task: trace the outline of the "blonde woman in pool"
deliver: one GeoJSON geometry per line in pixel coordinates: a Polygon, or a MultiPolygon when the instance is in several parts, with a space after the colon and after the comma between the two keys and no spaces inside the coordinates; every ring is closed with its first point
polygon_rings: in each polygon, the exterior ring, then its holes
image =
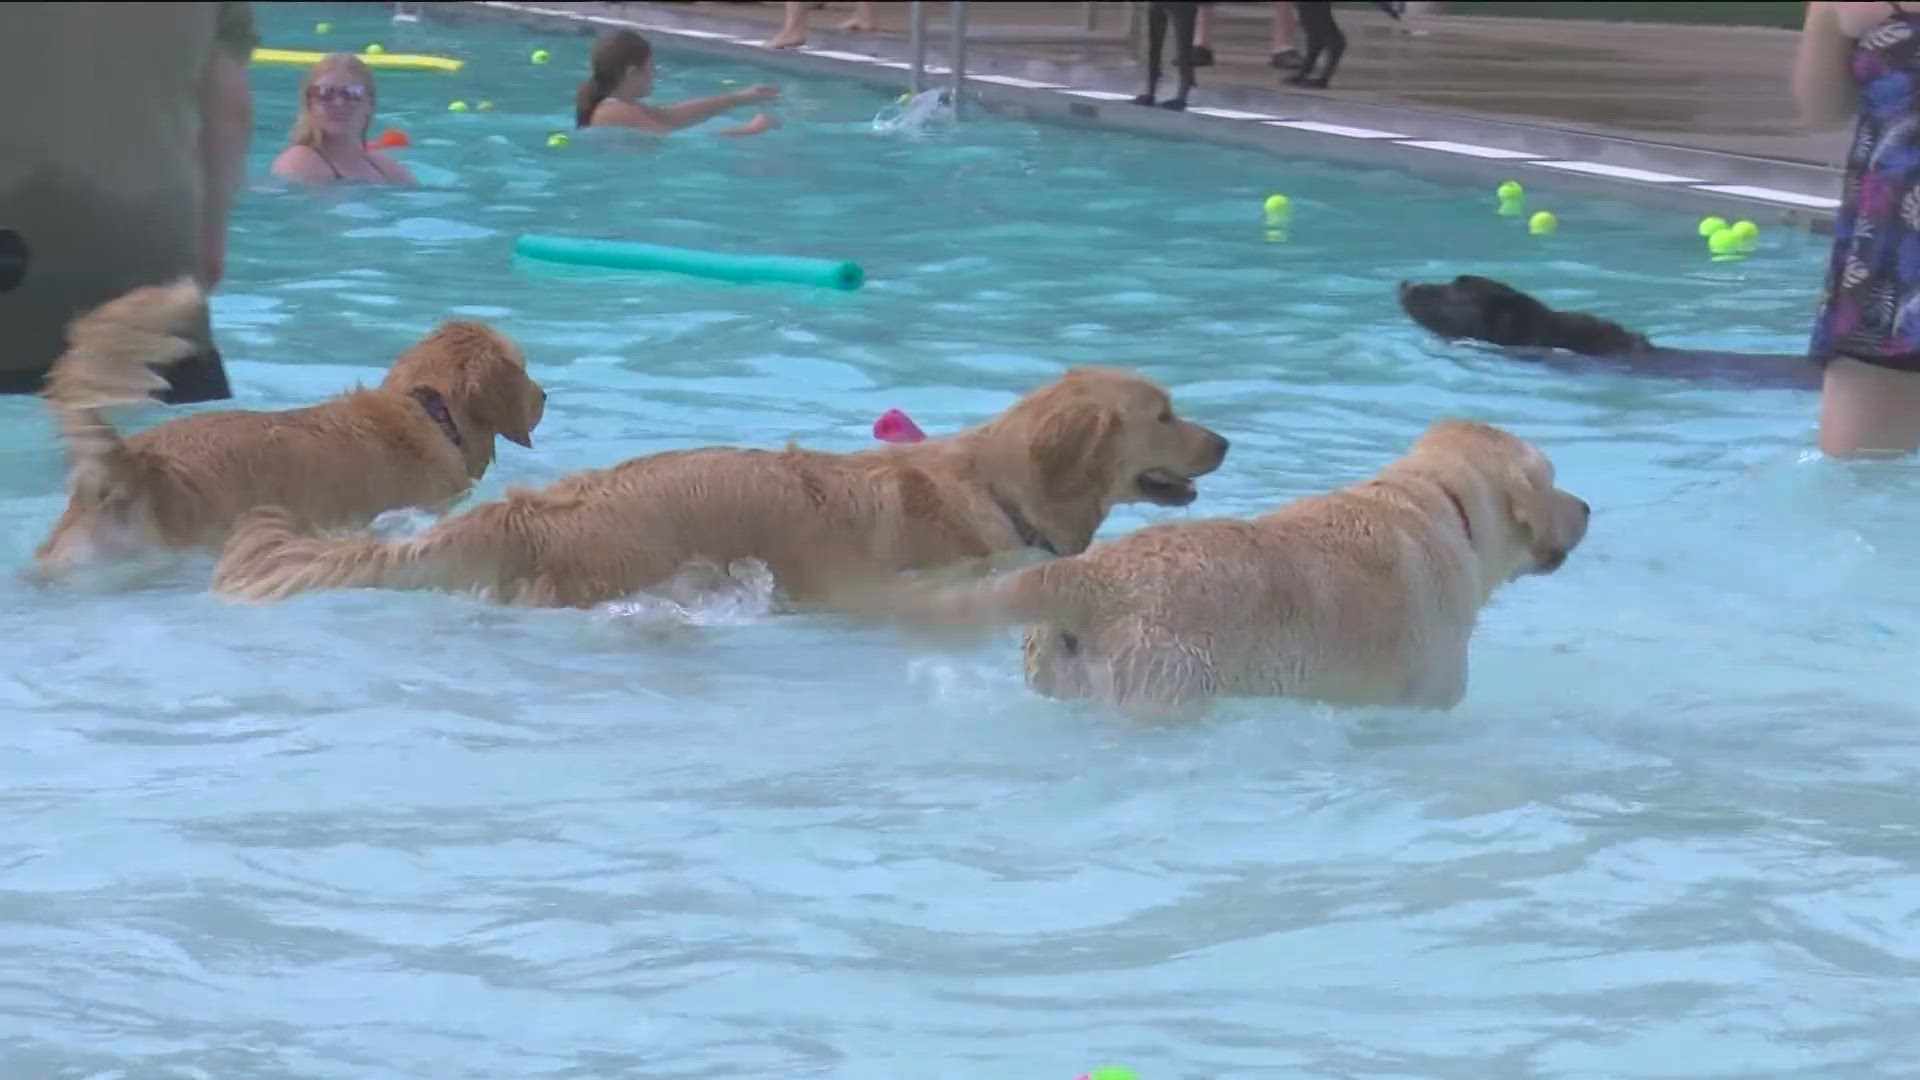
{"type": "Polygon", "coordinates": [[[272,163],[271,174],[296,183],[324,184],[348,181],[412,185],[417,182],[405,165],[383,151],[366,146],[375,106],[373,73],[357,56],[335,52],[317,62],[303,79],[299,108],[287,148],[272,163]]]}
{"type": "MultiPolygon", "coordinates": [[[[581,83],[576,94],[576,127],[617,127],[663,135],[698,124],[728,110],[768,101],[778,96],[777,88],[757,85],[742,91],[689,100],[670,105],[655,105],[644,101],[653,88],[655,68],[650,43],[634,32],[623,29],[608,29],[597,35],[591,54],[589,77],[581,83]]],[[[719,131],[723,135],[752,135],[778,127],[777,120],[763,111],[744,124],[719,131]]]]}

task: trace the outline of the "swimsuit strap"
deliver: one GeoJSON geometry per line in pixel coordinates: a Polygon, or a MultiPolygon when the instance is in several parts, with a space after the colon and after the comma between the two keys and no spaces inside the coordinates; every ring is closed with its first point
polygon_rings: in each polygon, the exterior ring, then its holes
{"type": "Polygon", "coordinates": [[[316,143],[312,148],[317,155],[326,163],[333,172],[336,179],[341,179],[345,176],[316,143]]]}

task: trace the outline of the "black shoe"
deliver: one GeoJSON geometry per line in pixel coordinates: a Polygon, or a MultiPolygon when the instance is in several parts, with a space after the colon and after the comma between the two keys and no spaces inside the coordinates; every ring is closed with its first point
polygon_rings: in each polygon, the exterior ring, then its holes
{"type": "Polygon", "coordinates": [[[1281,70],[1299,67],[1302,59],[1301,54],[1296,50],[1289,49],[1284,51],[1271,54],[1270,59],[1270,66],[1281,70]]]}
{"type": "Polygon", "coordinates": [[[1215,66],[1215,54],[1209,46],[1201,45],[1194,45],[1190,54],[1192,66],[1197,67],[1215,66]]]}
{"type": "Polygon", "coordinates": [[[1187,106],[1186,101],[1184,97],[1171,98],[1159,104],[1161,108],[1173,111],[1184,111],[1187,106]]]}
{"type": "Polygon", "coordinates": [[[1155,104],[1153,96],[1150,92],[1136,96],[1132,100],[1133,104],[1145,106],[1151,106],[1155,104]]]}

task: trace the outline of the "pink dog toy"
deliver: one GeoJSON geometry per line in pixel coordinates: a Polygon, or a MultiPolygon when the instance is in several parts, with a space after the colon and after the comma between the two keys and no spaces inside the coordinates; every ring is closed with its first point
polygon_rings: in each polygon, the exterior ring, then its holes
{"type": "Polygon", "coordinates": [[[927,437],[914,421],[898,408],[887,410],[873,424],[873,436],[878,440],[891,443],[915,443],[924,441],[927,437]]]}

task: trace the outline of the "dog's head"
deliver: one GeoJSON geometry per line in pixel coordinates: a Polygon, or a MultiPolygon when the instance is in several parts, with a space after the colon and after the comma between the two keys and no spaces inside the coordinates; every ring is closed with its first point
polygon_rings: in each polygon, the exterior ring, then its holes
{"type": "Polygon", "coordinates": [[[1197,497],[1194,479],[1220,467],[1229,444],[1225,438],[1207,428],[1176,416],[1168,393],[1153,382],[1129,373],[1100,368],[1079,368],[1027,396],[1006,413],[995,426],[1010,431],[1026,452],[1044,498],[1060,501],[1097,499],[1102,509],[1125,502],[1148,502],[1163,506],[1185,506],[1197,497]]]}
{"type": "Polygon", "coordinates": [[[1426,330],[1446,339],[1473,339],[1501,346],[1558,348],[1593,356],[1608,356],[1650,349],[1648,339],[1608,320],[1584,313],[1556,311],[1529,295],[1499,281],[1475,275],[1459,275],[1450,282],[1416,284],[1402,281],[1398,288],[1399,303],[1410,318],[1426,330]]]}
{"type": "Polygon", "coordinates": [[[1534,298],[1497,280],[1474,275],[1461,275],[1449,282],[1420,283],[1400,282],[1399,303],[1410,318],[1429,332],[1446,339],[1472,339],[1505,346],[1537,345],[1540,330],[1552,317],[1552,311],[1534,298]]]}
{"type": "Polygon", "coordinates": [[[1547,574],[1559,569],[1586,535],[1591,507],[1583,500],[1555,486],[1555,467],[1533,444],[1499,428],[1471,421],[1445,420],[1433,425],[1415,444],[1407,459],[1444,488],[1464,516],[1471,542],[1486,568],[1502,582],[1527,574],[1547,574]]]}
{"type": "Polygon", "coordinates": [[[473,441],[490,449],[496,434],[524,447],[532,447],[531,434],[544,415],[546,393],[528,374],[523,354],[512,341],[484,323],[451,319],[400,355],[382,384],[384,388],[405,393],[417,386],[429,386],[442,394],[463,430],[473,428],[473,441]]]}

